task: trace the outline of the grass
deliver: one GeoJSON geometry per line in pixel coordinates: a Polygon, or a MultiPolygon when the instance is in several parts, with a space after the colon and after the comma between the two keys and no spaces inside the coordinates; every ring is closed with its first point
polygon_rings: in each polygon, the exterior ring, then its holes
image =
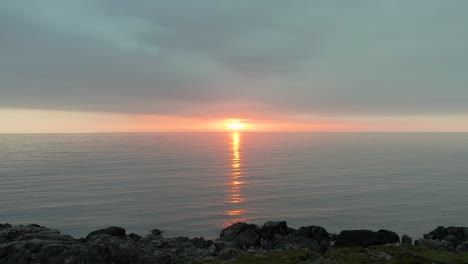
{"type": "Polygon", "coordinates": [[[234,263],[239,264],[280,264],[284,263],[287,264],[291,263],[296,263],[307,260],[312,260],[317,259],[317,256],[307,252],[298,250],[291,251],[284,251],[274,252],[267,255],[268,256],[261,257],[250,255],[245,255],[238,258],[234,263]]]}
{"type": "MultiPolygon", "coordinates": [[[[321,256],[321,258],[328,260],[334,260],[337,262],[323,262],[325,263],[348,264],[365,264],[369,263],[376,264],[468,264],[468,255],[459,255],[448,252],[441,251],[429,250],[414,246],[402,246],[390,245],[388,246],[378,246],[366,248],[358,247],[341,248],[335,249],[321,256]]],[[[313,263],[320,257],[320,255],[299,250],[284,251],[272,252],[265,256],[259,256],[246,254],[239,257],[234,261],[229,261],[229,263],[240,264],[280,264],[313,263]]],[[[207,262],[205,264],[216,264],[224,262],[207,262]]]]}
{"type": "Polygon", "coordinates": [[[337,264],[355,264],[359,263],[394,264],[421,264],[425,263],[448,264],[460,264],[464,263],[468,264],[468,255],[457,255],[449,252],[441,251],[429,250],[414,246],[396,246],[392,245],[390,246],[380,246],[365,248],[340,248],[326,254],[326,258],[332,258],[337,260],[337,264]],[[391,259],[385,259],[385,255],[391,256],[391,259]]]}

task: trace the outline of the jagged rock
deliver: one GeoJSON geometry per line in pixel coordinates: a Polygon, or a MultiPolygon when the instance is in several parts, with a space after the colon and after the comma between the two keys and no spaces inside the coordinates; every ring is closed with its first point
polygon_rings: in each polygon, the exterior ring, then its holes
{"type": "Polygon", "coordinates": [[[376,232],[368,230],[347,230],[341,232],[337,237],[335,244],[336,248],[337,247],[360,246],[365,247],[376,245],[380,245],[392,243],[399,243],[399,236],[395,233],[390,231],[384,230],[380,230],[376,232]]]}
{"type": "Polygon", "coordinates": [[[408,245],[412,245],[412,238],[409,236],[405,234],[404,236],[403,234],[401,241],[402,239],[402,244],[408,245]]]}
{"type": "Polygon", "coordinates": [[[257,225],[253,224],[249,224],[241,222],[232,225],[222,230],[219,238],[223,241],[233,243],[237,246],[243,248],[247,248],[251,246],[255,246],[259,245],[260,237],[260,229],[257,225]]]}
{"type": "Polygon", "coordinates": [[[101,235],[105,235],[121,237],[125,237],[126,235],[126,231],[124,228],[113,226],[110,227],[93,231],[87,235],[87,239],[91,237],[101,235]]]}

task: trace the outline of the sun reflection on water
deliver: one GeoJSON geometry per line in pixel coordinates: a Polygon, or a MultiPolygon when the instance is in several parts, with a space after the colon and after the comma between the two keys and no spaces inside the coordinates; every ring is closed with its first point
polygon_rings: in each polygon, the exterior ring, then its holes
{"type": "Polygon", "coordinates": [[[232,133],[231,138],[231,149],[232,153],[231,158],[231,166],[232,168],[229,177],[229,186],[227,203],[230,205],[230,209],[225,213],[229,216],[229,220],[224,224],[227,226],[233,223],[247,220],[246,216],[247,210],[243,207],[243,203],[246,202],[246,198],[243,196],[241,191],[245,181],[242,180],[243,176],[242,170],[241,147],[241,137],[240,133],[236,131],[232,133]]]}

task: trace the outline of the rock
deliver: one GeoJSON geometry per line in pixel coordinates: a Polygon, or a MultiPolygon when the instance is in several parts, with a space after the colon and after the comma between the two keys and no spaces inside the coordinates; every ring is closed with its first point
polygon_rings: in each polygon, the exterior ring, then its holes
{"type": "Polygon", "coordinates": [[[243,248],[247,248],[253,246],[258,246],[260,239],[260,230],[258,226],[253,224],[249,224],[241,222],[232,225],[222,230],[219,238],[223,241],[232,243],[237,246],[243,248]]]}
{"type": "Polygon", "coordinates": [[[375,252],[377,253],[373,254],[377,259],[379,259],[383,260],[388,261],[392,260],[393,257],[387,253],[385,252],[375,252]]]}
{"type": "Polygon", "coordinates": [[[379,236],[380,244],[386,244],[399,243],[400,241],[400,239],[398,235],[394,232],[386,230],[379,230],[377,232],[379,236]]]}
{"type": "Polygon", "coordinates": [[[423,243],[418,245],[427,248],[432,248],[442,250],[450,251],[463,252],[465,247],[464,245],[468,240],[468,227],[453,227],[455,226],[446,227],[440,226],[435,229],[427,234],[424,235],[424,241],[419,241],[423,243]]]}
{"type": "Polygon", "coordinates": [[[4,223],[6,224],[0,224],[0,230],[3,229],[9,228],[12,227],[9,223],[4,223]]]}
{"type": "Polygon", "coordinates": [[[463,227],[462,230],[463,228],[463,233],[464,241],[468,241],[468,227],[463,227]]]}
{"type": "Polygon", "coordinates": [[[402,239],[402,244],[408,245],[412,245],[412,238],[409,236],[405,234],[404,236],[403,234],[401,241],[402,239]]]}
{"type": "Polygon", "coordinates": [[[323,252],[326,252],[331,246],[331,245],[330,241],[324,240],[320,243],[320,247],[323,252]]]}
{"type": "Polygon", "coordinates": [[[392,243],[399,243],[399,236],[395,233],[390,231],[384,230],[380,230],[376,232],[368,230],[347,230],[341,232],[337,237],[335,244],[336,247],[340,247],[359,246],[366,247],[376,245],[382,245],[392,243]]]}
{"type": "Polygon", "coordinates": [[[446,240],[458,243],[460,243],[463,241],[467,241],[468,239],[468,228],[464,227],[455,227],[451,226],[446,228],[442,226],[440,226],[423,237],[426,239],[429,239],[446,240]]]}
{"type": "Polygon", "coordinates": [[[141,236],[134,233],[132,233],[128,235],[129,238],[135,241],[139,241],[142,237],[141,236]]]}
{"type": "Polygon", "coordinates": [[[261,228],[260,233],[261,231],[261,236],[264,238],[270,239],[276,236],[287,236],[292,233],[292,229],[288,228],[286,221],[269,221],[264,224],[261,228]]]}
{"type": "Polygon", "coordinates": [[[163,232],[164,231],[162,231],[158,229],[153,229],[151,232],[152,235],[157,236],[161,236],[163,232]]]}
{"type": "Polygon", "coordinates": [[[219,253],[218,258],[222,260],[229,260],[237,257],[242,253],[238,250],[233,248],[228,248],[223,250],[219,253]]]}
{"type": "Polygon", "coordinates": [[[454,251],[454,247],[453,243],[443,240],[423,239],[419,239],[421,240],[418,240],[417,246],[428,249],[435,250],[454,251]]]}
{"type": "Polygon", "coordinates": [[[294,248],[296,246],[291,244],[290,236],[295,230],[288,227],[285,221],[271,221],[266,223],[261,227],[260,232],[260,247],[265,250],[294,248]]]}
{"type": "Polygon", "coordinates": [[[59,231],[37,225],[17,226],[0,229],[0,263],[5,264],[82,264],[86,263],[101,264],[113,263],[117,264],[184,263],[198,263],[208,259],[215,259],[224,250],[222,255],[227,258],[231,258],[241,253],[237,249],[227,248],[221,243],[213,243],[213,241],[202,238],[195,238],[191,239],[186,237],[163,238],[159,232],[142,237],[135,234],[124,236],[125,231],[118,228],[114,228],[92,233],[85,239],[75,239],[66,235],[61,235],[59,231]]]}
{"type": "Polygon", "coordinates": [[[319,226],[305,226],[307,227],[302,227],[298,229],[294,235],[296,236],[300,236],[308,238],[313,239],[319,243],[321,243],[324,241],[331,241],[330,236],[328,232],[323,228],[319,226]]]}
{"type": "Polygon", "coordinates": [[[468,252],[468,242],[463,242],[463,243],[456,246],[455,251],[458,254],[467,254],[468,252]]]}
{"type": "Polygon", "coordinates": [[[102,235],[106,235],[120,237],[125,237],[126,235],[126,231],[124,228],[113,226],[107,228],[96,230],[92,232],[87,235],[86,239],[88,239],[94,236],[102,235]]]}
{"type": "Polygon", "coordinates": [[[207,248],[214,244],[213,243],[211,240],[206,240],[202,237],[198,238],[194,238],[190,240],[190,241],[194,247],[201,248],[207,248]]]}

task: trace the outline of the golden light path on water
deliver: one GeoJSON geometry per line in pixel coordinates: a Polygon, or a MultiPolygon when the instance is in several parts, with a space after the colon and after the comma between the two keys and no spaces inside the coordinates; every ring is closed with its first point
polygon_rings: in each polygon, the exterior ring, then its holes
{"type": "Polygon", "coordinates": [[[243,204],[246,200],[242,194],[242,186],[244,185],[242,169],[241,146],[241,136],[239,132],[236,131],[231,134],[231,171],[229,177],[229,181],[228,185],[229,187],[227,201],[231,208],[225,213],[231,218],[224,224],[227,226],[240,221],[247,221],[246,216],[247,210],[243,208],[243,204]]]}

